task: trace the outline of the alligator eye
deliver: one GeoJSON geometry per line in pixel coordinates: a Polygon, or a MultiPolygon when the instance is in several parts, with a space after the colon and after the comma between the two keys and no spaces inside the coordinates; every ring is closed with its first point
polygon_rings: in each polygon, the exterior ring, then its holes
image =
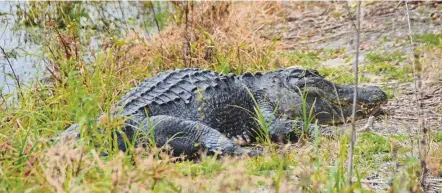
{"type": "Polygon", "coordinates": [[[286,81],[288,85],[292,87],[293,88],[297,88],[295,89],[303,87],[303,85],[304,85],[302,81],[297,77],[289,76],[291,77],[288,77],[286,81]]]}

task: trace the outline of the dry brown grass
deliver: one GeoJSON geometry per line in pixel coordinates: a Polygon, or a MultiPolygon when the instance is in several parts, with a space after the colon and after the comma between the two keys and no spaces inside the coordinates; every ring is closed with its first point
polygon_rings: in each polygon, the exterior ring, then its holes
{"type": "MultiPolygon", "coordinates": [[[[121,152],[105,157],[101,156],[94,149],[86,150],[84,146],[64,143],[60,143],[52,147],[47,148],[44,153],[33,156],[34,164],[30,164],[28,176],[39,176],[33,184],[39,184],[39,187],[34,187],[35,191],[56,192],[100,192],[104,191],[121,192],[221,192],[264,192],[280,190],[278,192],[296,192],[315,191],[327,189],[327,183],[334,183],[328,179],[326,174],[330,172],[328,167],[322,167],[318,170],[316,166],[317,156],[311,143],[305,144],[302,149],[297,146],[287,146],[280,151],[266,150],[265,156],[253,159],[237,157],[224,157],[217,159],[213,157],[202,156],[199,161],[179,161],[158,149],[136,148],[133,155],[128,155],[121,152]],[[281,170],[277,169],[281,166],[285,167],[281,170]]],[[[333,140],[324,140],[323,148],[319,150],[322,156],[319,161],[325,164],[335,162],[339,153],[330,149],[340,149],[338,142],[333,140]]]]}
{"type": "Polygon", "coordinates": [[[188,4],[184,3],[177,3],[176,7],[182,12],[177,17],[178,23],[175,25],[171,25],[153,37],[142,39],[137,38],[136,43],[127,48],[127,59],[152,65],[155,63],[163,69],[186,67],[197,67],[213,69],[223,71],[223,69],[217,69],[220,65],[230,69],[224,71],[242,72],[246,70],[257,69],[263,69],[280,65],[275,62],[274,53],[270,51],[275,49],[276,45],[273,41],[261,37],[259,30],[264,26],[278,21],[282,19],[281,3],[275,2],[237,2],[233,3],[229,2],[197,2],[188,4]],[[186,18],[186,9],[189,5],[189,12],[186,18]]]}
{"type": "Polygon", "coordinates": [[[139,147],[131,161],[128,156],[121,152],[111,157],[110,160],[103,160],[96,151],[93,150],[87,153],[81,148],[70,145],[63,144],[47,149],[46,153],[36,158],[43,164],[38,168],[32,167],[31,175],[40,175],[39,181],[40,187],[35,190],[44,191],[64,192],[67,190],[75,192],[99,192],[103,191],[122,192],[155,192],[159,191],[176,192],[180,191],[189,192],[226,192],[251,191],[254,187],[257,181],[267,182],[266,187],[270,186],[270,182],[265,177],[253,176],[247,174],[246,167],[246,160],[226,157],[222,161],[213,159],[209,157],[203,158],[208,164],[207,168],[200,168],[201,166],[189,162],[175,163],[175,159],[163,153],[159,153],[160,150],[147,150],[139,147]],[[223,171],[205,175],[204,169],[208,170],[212,170],[210,164],[219,164],[223,171]],[[196,168],[204,171],[195,173],[196,168]]]}

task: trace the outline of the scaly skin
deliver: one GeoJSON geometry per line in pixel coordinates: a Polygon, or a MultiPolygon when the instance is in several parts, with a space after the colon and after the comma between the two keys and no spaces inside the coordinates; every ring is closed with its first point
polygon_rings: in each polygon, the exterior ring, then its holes
{"type": "MultiPolygon", "coordinates": [[[[165,72],[159,74],[155,77],[147,79],[123,97],[121,101],[117,103],[112,115],[128,118],[123,130],[131,141],[136,131],[148,132],[153,128],[157,146],[170,145],[175,155],[183,154],[190,155],[195,154],[200,148],[210,152],[218,152],[222,154],[243,154],[247,152],[237,145],[234,140],[242,139],[242,141],[252,142],[256,140],[258,125],[254,111],[259,108],[268,125],[270,137],[274,140],[295,140],[303,133],[311,134],[316,125],[311,124],[310,128],[304,129],[304,123],[298,120],[302,118],[302,111],[303,95],[307,111],[312,110],[316,120],[321,124],[342,122],[351,116],[351,110],[353,87],[334,84],[326,80],[314,70],[294,69],[285,68],[263,73],[246,73],[241,76],[237,76],[233,74],[221,75],[212,71],[197,69],[185,69],[165,72]]],[[[358,88],[358,95],[357,118],[365,117],[378,110],[381,104],[387,101],[386,94],[377,87],[358,88]]],[[[74,124],[60,136],[79,136],[78,124],[74,124]]],[[[119,148],[125,151],[125,144],[120,136],[119,141],[119,148]]],[[[253,155],[260,152],[248,152],[253,155]]]]}

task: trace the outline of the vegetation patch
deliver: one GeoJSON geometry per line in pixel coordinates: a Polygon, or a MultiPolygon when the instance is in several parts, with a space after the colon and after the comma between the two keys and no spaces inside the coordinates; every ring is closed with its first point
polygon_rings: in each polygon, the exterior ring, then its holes
{"type": "Polygon", "coordinates": [[[431,139],[435,142],[440,143],[442,142],[442,132],[440,131],[436,131],[434,134],[433,138],[431,139]]]}
{"type": "MultiPolygon", "coordinates": [[[[405,148],[394,155],[396,144],[406,144],[410,138],[404,135],[384,136],[372,133],[364,133],[358,137],[355,153],[355,181],[352,187],[345,186],[348,135],[339,136],[337,140],[321,138],[313,141],[301,141],[297,144],[266,146],[262,157],[248,158],[202,156],[193,161],[172,157],[163,150],[152,147],[137,147],[130,141],[128,151],[120,152],[116,147],[116,135],[123,120],[109,118],[113,103],[139,82],[162,71],[178,68],[197,67],[209,69],[224,73],[242,73],[246,71],[265,71],[280,67],[297,66],[316,69],[331,81],[344,84],[353,84],[353,72],[350,65],[334,68],[321,66],[322,61],[345,56],[345,50],[331,50],[282,52],[278,50],[279,40],[269,40],[259,36],[259,28],[270,23],[284,22],[281,2],[164,2],[143,2],[138,6],[143,10],[150,10],[144,16],[147,22],[144,27],[157,30],[158,34],[146,39],[130,32],[123,36],[117,29],[126,29],[124,24],[111,27],[116,20],[109,21],[107,17],[99,24],[85,27],[81,21],[90,18],[82,2],[29,2],[27,9],[19,9],[23,25],[39,36],[36,40],[42,45],[43,58],[50,75],[46,84],[37,81],[31,86],[22,88],[16,95],[0,96],[0,192],[66,192],[248,192],[257,191],[270,192],[377,192],[363,181],[371,173],[378,172],[382,185],[392,177],[390,170],[379,172],[386,163],[393,165],[398,163],[403,165],[390,186],[399,192],[407,190],[418,192],[420,168],[419,160],[405,148]],[[79,123],[83,127],[81,139],[77,144],[63,143],[54,144],[51,140],[73,123],[79,123]],[[100,50],[89,47],[96,34],[104,35],[104,39],[99,39],[100,50]],[[86,62],[89,57],[94,58],[93,62],[86,62]]],[[[389,80],[409,81],[412,73],[409,67],[396,64],[405,62],[407,57],[401,52],[385,53],[375,52],[367,55],[367,64],[361,71],[385,77],[389,80]]],[[[438,131],[429,143],[432,170],[436,175],[440,168],[440,149],[438,145],[442,140],[442,135],[438,131]]],[[[362,75],[358,81],[365,82],[371,81],[371,77],[362,75]]],[[[440,51],[433,50],[432,57],[440,58],[440,51]]],[[[90,5],[100,7],[100,2],[90,2],[90,5]]],[[[129,18],[128,22],[136,22],[139,18],[129,18]]],[[[297,4],[300,8],[314,3],[297,4]]],[[[423,68],[424,73],[432,70],[423,68]]]]}
{"type": "MultiPolygon", "coordinates": [[[[303,51],[283,52],[278,54],[279,61],[283,61],[285,63],[289,66],[298,66],[304,68],[313,69],[317,70],[320,74],[325,76],[330,81],[340,84],[354,84],[353,71],[351,65],[346,64],[342,64],[338,66],[334,67],[330,67],[321,65],[322,62],[339,57],[342,57],[345,53],[345,49],[340,50],[338,49],[327,49],[329,50],[311,51],[303,51]]],[[[362,74],[359,78],[359,82],[369,82],[370,79],[362,74]]]]}
{"type": "Polygon", "coordinates": [[[293,154],[280,155],[275,152],[271,152],[271,155],[264,157],[258,157],[250,160],[246,165],[251,174],[256,175],[266,175],[273,174],[280,170],[283,171],[287,171],[296,166],[297,164],[296,160],[294,158],[295,155],[293,154]]]}
{"type": "Polygon", "coordinates": [[[368,53],[366,56],[366,61],[369,63],[362,67],[362,71],[365,72],[371,73],[375,75],[383,77],[382,79],[385,81],[393,80],[397,80],[401,82],[407,82],[412,80],[413,76],[413,66],[406,64],[402,64],[406,60],[406,56],[404,53],[397,51],[390,53],[382,53],[378,52],[368,53]]]}
{"type": "Polygon", "coordinates": [[[293,66],[298,66],[306,68],[315,69],[317,69],[319,65],[321,60],[320,59],[317,52],[301,51],[295,51],[291,52],[283,52],[279,54],[279,57],[284,59],[287,60],[288,64],[290,64],[293,66]]]}
{"type": "Polygon", "coordinates": [[[197,163],[196,163],[192,161],[186,161],[177,163],[176,167],[177,166],[184,176],[188,176],[194,178],[200,176],[210,177],[217,173],[222,171],[226,169],[225,168],[224,164],[216,159],[216,157],[205,157],[207,158],[203,158],[201,162],[197,163]]]}
{"type": "Polygon", "coordinates": [[[440,34],[423,34],[419,35],[415,35],[412,37],[416,40],[415,41],[424,43],[431,46],[437,47],[441,45],[442,37],[442,35],[440,34]]]}

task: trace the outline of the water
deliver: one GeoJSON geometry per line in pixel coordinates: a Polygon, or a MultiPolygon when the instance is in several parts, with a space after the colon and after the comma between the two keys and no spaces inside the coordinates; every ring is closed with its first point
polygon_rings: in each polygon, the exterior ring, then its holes
{"type": "MultiPolygon", "coordinates": [[[[0,89],[3,94],[12,93],[15,89],[17,85],[17,81],[13,77],[13,69],[19,80],[19,81],[28,82],[35,77],[40,76],[43,69],[41,59],[41,46],[31,42],[29,34],[24,30],[15,30],[14,27],[17,22],[15,16],[11,13],[15,13],[17,10],[16,6],[11,6],[12,2],[0,2],[0,46],[6,51],[7,56],[0,52],[0,89]]],[[[23,3],[16,2],[13,4],[23,5],[23,3]]]]}
{"type": "MultiPolygon", "coordinates": [[[[0,2],[0,45],[6,52],[6,56],[0,52],[0,91],[3,95],[14,93],[17,87],[17,82],[14,77],[13,69],[23,87],[29,86],[32,82],[37,80],[47,73],[45,69],[47,64],[44,60],[43,48],[29,31],[34,31],[35,34],[44,35],[43,29],[37,27],[31,28],[23,26],[23,22],[17,14],[17,9],[28,10],[29,2],[0,2]]],[[[148,36],[157,32],[151,12],[146,6],[146,2],[125,2],[82,2],[81,6],[85,8],[86,17],[80,17],[80,22],[81,30],[87,28],[96,30],[96,33],[90,37],[91,39],[86,41],[83,35],[80,36],[82,45],[89,48],[92,53],[96,53],[91,50],[97,50],[99,52],[104,39],[109,39],[109,30],[118,32],[116,34],[122,37],[129,33],[136,33],[144,36],[148,36]],[[82,44],[88,44],[87,46],[82,44]]],[[[82,59],[89,63],[93,62],[94,57],[86,56],[82,59]]],[[[161,9],[155,7],[157,14],[161,13],[161,9]]],[[[164,5],[157,2],[156,5],[164,5]]],[[[166,11],[170,11],[169,6],[166,11]]],[[[84,32],[80,31],[80,34],[84,32]]]]}

